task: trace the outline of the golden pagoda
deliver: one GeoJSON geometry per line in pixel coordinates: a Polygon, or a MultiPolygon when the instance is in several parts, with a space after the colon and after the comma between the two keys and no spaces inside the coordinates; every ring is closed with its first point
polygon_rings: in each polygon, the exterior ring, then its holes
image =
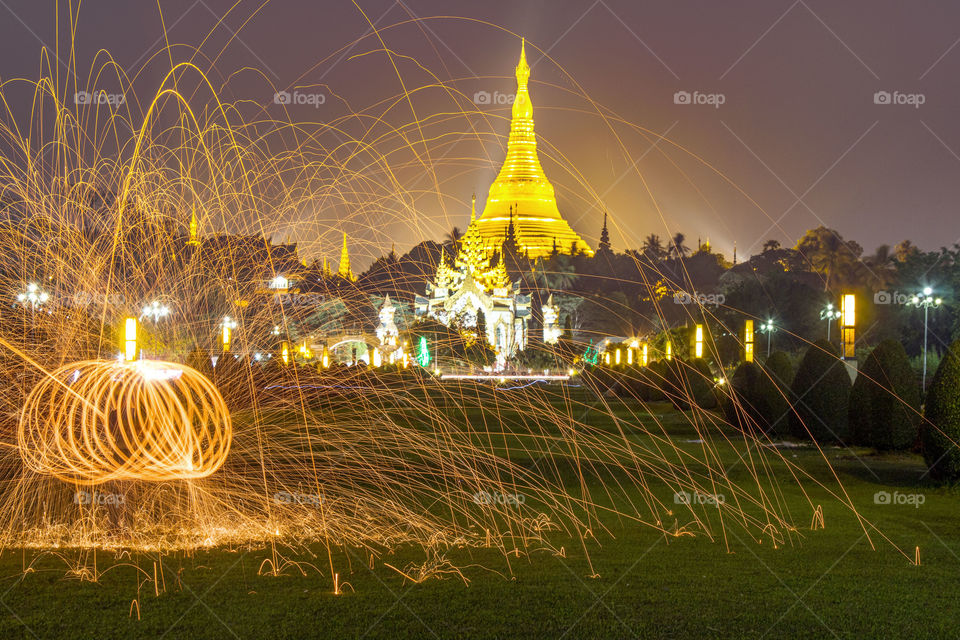
{"type": "Polygon", "coordinates": [[[516,236],[520,246],[530,258],[548,256],[555,250],[565,254],[582,252],[593,256],[593,251],[561,216],[557,206],[554,188],[545,175],[537,154],[532,105],[528,91],[529,68],[525,56],[525,42],[522,42],[520,59],[516,69],[517,89],[512,108],[512,117],[506,157],[496,180],[492,183],[483,212],[477,222],[485,247],[489,253],[499,249],[504,241],[513,210],[516,236]]]}

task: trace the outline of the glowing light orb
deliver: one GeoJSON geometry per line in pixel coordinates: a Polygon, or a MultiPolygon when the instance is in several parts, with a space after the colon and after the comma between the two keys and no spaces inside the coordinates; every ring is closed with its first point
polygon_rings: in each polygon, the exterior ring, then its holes
{"type": "Polygon", "coordinates": [[[232,435],[231,419],[223,399],[213,383],[199,372],[185,365],[158,361],[117,362],[113,361],[83,361],[63,366],[46,376],[27,396],[18,427],[19,454],[30,470],[80,484],[98,484],[114,480],[164,481],[207,477],[223,465],[230,448],[232,435]]]}

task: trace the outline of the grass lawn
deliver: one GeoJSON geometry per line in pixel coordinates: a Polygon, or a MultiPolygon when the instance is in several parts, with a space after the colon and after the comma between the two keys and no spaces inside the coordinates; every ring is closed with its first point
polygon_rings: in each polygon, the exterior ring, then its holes
{"type": "MultiPolygon", "coordinates": [[[[557,536],[553,544],[564,547],[565,557],[543,551],[507,560],[498,551],[458,549],[447,555],[469,581],[469,587],[457,575],[413,585],[382,563],[400,567],[425,559],[420,549],[399,549],[369,570],[366,552],[334,550],[334,562],[349,585],[341,595],[333,595],[325,547],[313,547],[314,557],[298,551],[306,576],[291,567],[278,577],[258,574],[271,549],[219,550],[163,557],[166,592],[157,597],[133,565],[152,573],[152,559],[134,556],[93,583],[70,578],[64,561],[47,554],[25,575],[21,568],[36,558],[36,552],[6,549],[0,556],[0,638],[238,638],[259,637],[290,638],[550,638],[649,637],[846,638],[957,637],[960,633],[960,598],[956,589],[960,567],[960,494],[922,483],[923,463],[916,455],[885,455],[834,448],[825,452],[866,524],[814,482],[803,483],[812,503],[822,505],[825,529],[810,530],[810,510],[799,485],[781,481],[782,502],[794,517],[802,539],[777,549],[751,539],[741,527],[725,526],[726,539],[667,537],[650,528],[610,516],[603,521],[609,531],[586,543],[589,557],[578,538],[557,536]],[[923,494],[922,506],[873,503],[877,491],[923,494]],[[912,564],[916,547],[920,548],[920,566],[912,564]],[[129,611],[136,598],[141,616],[129,611]]],[[[617,402],[610,407],[630,439],[650,438],[628,428],[639,421],[658,420],[673,439],[695,449],[698,434],[684,417],[664,404],[647,408],[617,402]]],[[[788,450],[785,455],[831,488],[837,486],[818,451],[803,447],[788,450]]],[[[522,438],[505,433],[485,441],[496,449],[511,448],[511,459],[523,463],[522,438]]],[[[730,467],[730,478],[743,480],[735,445],[716,447],[730,467]]],[[[606,411],[582,411],[583,420],[598,428],[615,428],[606,411]]],[[[450,409],[474,423],[483,423],[482,408],[450,409]]],[[[499,424],[523,417],[499,410],[499,424]]],[[[599,503],[605,498],[600,484],[590,487],[599,503]]],[[[576,412],[596,399],[577,397],[576,412]]]]}

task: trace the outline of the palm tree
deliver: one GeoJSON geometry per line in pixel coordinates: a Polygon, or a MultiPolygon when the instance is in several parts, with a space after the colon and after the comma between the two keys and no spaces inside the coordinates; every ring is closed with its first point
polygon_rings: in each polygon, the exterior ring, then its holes
{"type": "Polygon", "coordinates": [[[778,240],[770,239],[763,243],[762,252],[765,253],[772,251],[775,251],[781,248],[781,244],[778,240]]]}
{"type": "Polygon", "coordinates": [[[672,258],[681,259],[685,257],[689,254],[690,250],[684,243],[685,241],[685,234],[678,232],[673,237],[667,250],[668,256],[672,258]]]}
{"type": "Polygon", "coordinates": [[[814,270],[825,275],[824,290],[828,291],[833,289],[835,285],[840,286],[855,279],[856,272],[863,267],[859,260],[863,250],[855,241],[846,241],[834,230],[821,226],[815,229],[808,230],[804,236],[799,240],[796,248],[809,263],[814,270]]]}
{"type": "Polygon", "coordinates": [[[574,284],[578,278],[575,266],[567,255],[560,255],[546,263],[540,259],[532,266],[532,275],[539,288],[554,291],[566,290],[574,284]]]}
{"type": "Polygon", "coordinates": [[[451,230],[446,236],[445,243],[451,245],[455,248],[460,239],[463,235],[463,232],[455,225],[451,230]]]}
{"type": "Polygon", "coordinates": [[[644,239],[641,251],[645,256],[648,259],[653,262],[658,262],[662,260],[666,254],[666,252],[658,235],[654,234],[651,234],[644,239]]]}
{"type": "Polygon", "coordinates": [[[876,250],[873,255],[867,257],[864,262],[870,274],[868,274],[874,285],[878,289],[885,289],[895,280],[896,272],[897,258],[894,252],[892,252],[889,245],[880,245],[876,250]]]}

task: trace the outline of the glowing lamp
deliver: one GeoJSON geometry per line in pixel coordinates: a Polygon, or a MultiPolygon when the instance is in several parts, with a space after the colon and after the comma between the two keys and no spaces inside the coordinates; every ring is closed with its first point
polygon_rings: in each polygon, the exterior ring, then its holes
{"type": "Polygon", "coordinates": [[[703,358],[703,346],[704,336],[703,325],[697,324],[695,330],[695,334],[694,353],[696,358],[703,358]]]}
{"type": "Polygon", "coordinates": [[[289,364],[290,359],[289,346],[288,342],[285,341],[281,343],[281,358],[284,365],[289,364]]]}
{"type": "Polygon", "coordinates": [[[132,361],[136,359],[137,351],[137,318],[129,317],[125,319],[125,342],[124,359],[127,361],[132,361]]]}
{"type": "Polygon", "coordinates": [[[648,346],[645,342],[642,346],[641,363],[642,366],[647,366],[649,361],[648,358],[648,346]]]}
{"type": "Polygon", "coordinates": [[[744,362],[753,362],[754,358],[754,333],[753,320],[748,318],[745,322],[744,331],[744,362]]]}
{"type": "Polygon", "coordinates": [[[840,327],[841,331],[841,354],[844,359],[851,359],[855,358],[855,304],[856,300],[854,294],[844,294],[841,299],[840,327]]]}
{"type": "Polygon", "coordinates": [[[672,360],[672,343],[667,341],[666,345],[666,349],[665,356],[668,361],[672,360]]]}

